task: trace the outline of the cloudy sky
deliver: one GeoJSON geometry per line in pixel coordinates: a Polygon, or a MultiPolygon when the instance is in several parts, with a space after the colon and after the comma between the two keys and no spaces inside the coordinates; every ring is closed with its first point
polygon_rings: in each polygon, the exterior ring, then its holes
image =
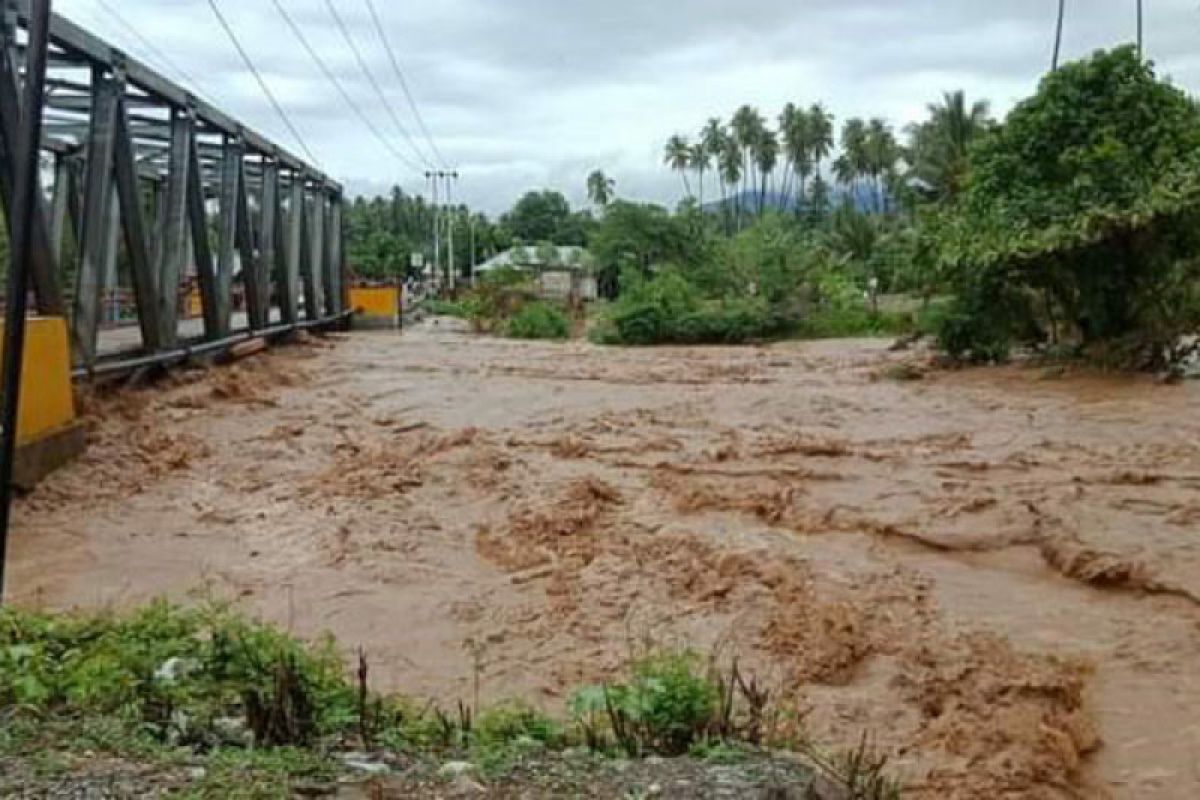
{"type": "MultiPolygon", "coordinates": [[[[1057,0],[373,0],[438,151],[462,173],[459,197],[490,212],[502,211],[528,188],[553,187],[582,204],[586,174],[598,166],[615,178],[622,196],[674,204],[681,192],[678,179],[661,166],[662,143],[671,133],[693,133],[711,116],[727,117],[742,103],[754,104],[772,119],[784,103],[823,101],[838,117],[883,115],[899,127],[915,119],[944,90],[964,88],[970,98],[989,98],[1000,113],[1031,91],[1050,60],[1057,0]]],[[[280,0],[358,105],[390,144],[380,144],[303,50],[269,0],[216,0],[322,166],[355,193],[384,191],[396,182],[411,192],[424,190],[416,152],[397,130],[336,26],[326,3],[333,2],[401,124],[410,130],[427,159],[431,155],[401,91],[363,0],[280,0]]],[[[297,153],[298,148],[231,47],[206,0],[55,0],[56,10],[180,81],[297,153]]],[[[1200,92],[1200,0],[1147,0],[1146,46],[1162,72],[1189,91],[1200,92]]],[[[1134,39],[1136,21],[1134,0],[1068,0],[1064,58],[1134,39]]]]}

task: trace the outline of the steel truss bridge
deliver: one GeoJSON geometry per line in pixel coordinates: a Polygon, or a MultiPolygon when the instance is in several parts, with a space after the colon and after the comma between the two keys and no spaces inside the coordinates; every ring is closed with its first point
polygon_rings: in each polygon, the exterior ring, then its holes
{"type": "Polygon", "coordinates": [[[37,313],[68,318],[76,375],[182,360],[200,352],[228,347],[245,338],[278,335],[301,328],[334,325],[346,319],[348,309],[341,186],[312,165],[65,18],[51,13],[45,25],[30,24],[39,0],[0,0],[4,10],[0,39],[0,196],[11,214],[20,158],[20,127],[26,112],[41,118],[28,246],[28,283],[37,313]],[[102,353],[100,335],[106,286],[112,285],[120,263],[131,287],[141,344],[136,353],[102,353]],[[181,282],[193,272],[202,302],[203,336],[181,333],[181,282]],[[25,92],[28,54],[45,48],[44,92],[25,92]],[[233,300],[235,282],[244,289],[246,323],[234,325],[233,300]],[[47,42],[32,41],[44,32],[47,42]]]}

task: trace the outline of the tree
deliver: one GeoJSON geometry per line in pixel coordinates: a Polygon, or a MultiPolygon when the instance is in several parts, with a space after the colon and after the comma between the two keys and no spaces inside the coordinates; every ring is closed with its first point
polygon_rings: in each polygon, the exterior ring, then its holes
{"type": "Polygon", "coordinates": [[[529,192],[522,197],[509,212],[502,216],[500,222],[513,238],[525,243],[548,241],[562,245],[583,245],[578,222],[572,219],[572,213],[567,199],[559,192],[545,190],[529,192]]]}
{"type": "Polygon", "coordinates": [[[873,182],[876,201],[876,210],[881,213],[888,212],[888,201],[885,180],[894,174],[899,156],[899,149],[890,125],[881,118],[872,118],[868,125],[863,143],[863,167],[873,182]]]}
{"type": "Polygon", "coordinates": [[[841,153],[834,163],[834,172],[838,181],[849,188],[856,201],[858,197],[858,189],[860,180],[869,173],[869,167],[867,147],[867,125],[861,118],[853,118],[846,121],[843,127],[840,140],[841,153]]]}
{"type": "Polygon", "coordinates": [[[704,200],[704,177],[705,173],[710,167],[712,162],[712,158],[707,148],[703,142],[699,142],[691,147],[690,165],[697,171],[699,192],[698,203],[702,211],[704,200]]]}
{"type": "Polygon", "coordinates": [[[1125,47],[1059,68],[1043,79],[1036,95],[1016,106],[1003,125],[972,148],[972,168],[958,206],[941,221],[941,265],[957,277],[961,305],[946,338],[958,351],[995,353],[1022,328],[1041,326],[1027,306],[1032,291],[1045,297],[1046,318],[1065,321],[1082,345],[1118,347],[1124,363],[1156,369],[1176,360],[1187,337],[1200,332],[1200,268],[1194,256],[1200,248],[1200,110],[1182,91],[1156,78],[1152,67],[1139,59],[1135,47],[1125,47]]]}
{"type": "Polygon", "coordinates": [[[690,183],[688,179],[687,172],[692,163],[692,150],[686,138],[677,134],[670,137],[664,149],[664,163],[671,169],[680,173],[684,184],[686,195],[690,197],[692,193],[690,183]]]}
{"type": "MultiPolygon", "coordinates": [[[[761,116],[757,110],[748,105],[742,105],[734,115],[731,122],[732,139],[740,150],[742,160],[741,179],[752,187],[755,183],[751,154],[759,139],[765,125],[761,116]]],[[[738,193],[744,195],[744,187],[738,193]]],[[[739,208],[741,201],[739,197],[739,208]]]]}
{"type": "Polygon", "coordinates": [[[725,137],[721,151],[718,157],[718,167],[723,186],[730,186],[735,193],[734,198],[734,212],[736,216],[736,224],[740,227],[742,194],[737,190],[743,177],[743,160],[740,148],[733,137],[725,137]]]}
{"type": "Polygon", "coordinates": [[[807,117],[807,123],[809,128],[810,148],[814,170],[816,177],[821,178],[821,164],[829,155],[832,151],[834,142],[834,117],[819,102],[810,107],[807,117]]]}
{"type": "Polygon", "coordinates": [[[721,193],[721,206],[723,214],[726,209],[726,188],[727,184],[722,166],[722,159],[728,135],[720,118],[709,118],[700,135],[700,144],[705,150],[718,172],[718,183],[721,193]]]}
{"type": "Polygon", "coordinates": [[[680,265],[694,263],[705,245],[702,237],[695,236],[686,223],[660,206],[616,200],[610,205],[595,231],[590,248],[597,267],[597,277],[606,295],[616,295],[618,277],[624,269],[633,269],[648,276],[654,268],[670,264],[680,265]]]}
{"type": "Polygon", "coordinates": [[[964,92],[959,90],[944,94],[941,104],[931,104],[927,107],[929,118],[924,122],[911,125],[908,130],[908,144],[904,155],[910,166],[907,184],[920,195],[933,201],[952,200],[958,196],[966,180],[969,150],[972,144],[993,125],[987,101],[977,101],[968,107],[964,92]]]}
{"type": "Polygon", "coordinates": [[[608,205],[615,193],[615,180],[609,177],[601,170],[597,169],[588,176],[587,183],[587,191],[590,200],[598,206],[602,208],[608,205]]]}
{"type": "Polygon", "coordinates": [[[780,149],[778,139],[774,132],[764,126],[759,130],[752,147],[753,161],[758,173],[760,185],[759,189],[758,212],[761,217],[764,210],[769,178],[771,177],[777,164],[780,149]]]}

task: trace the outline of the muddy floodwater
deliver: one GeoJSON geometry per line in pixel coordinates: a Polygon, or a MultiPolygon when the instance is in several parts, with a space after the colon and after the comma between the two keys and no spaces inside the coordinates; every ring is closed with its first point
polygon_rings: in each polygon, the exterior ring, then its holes
{"type": "Polygon", "coordinates": [[[282,349],[227,368],[176,376],[167,384],[89,401],[90,453],[17,505],[12,587],[16,602],[35,607],[126,607],[158,596],[227,598],[302,635],[333,631],[346,648],[366,647],[377,687],[446,700],[471,699],[477,679],[483,700],[519,695],[561,714],[570,688],[609,677],[645,646],[681,646],[739,660],[797,709],[815,742],[851,746],[869,731],[919,798],[1200,798],[1200,385],[1162,386],[1150,380],[1083,375],[1023,366],[928,374],[921,381],[892,381],[895,364],[922,360],[875,341],[788,343],[766,347],[632,350],[474,338],[445,323],[400,334],[353,334],[282,349]]]}

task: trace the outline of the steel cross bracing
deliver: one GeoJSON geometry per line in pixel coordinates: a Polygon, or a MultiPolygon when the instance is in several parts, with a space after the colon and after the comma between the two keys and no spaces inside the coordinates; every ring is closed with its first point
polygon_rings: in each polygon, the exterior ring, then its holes
{"type": "MultiPolygon", "coordinates": [[[[249,333],[278,331],[344,320],[348,306],[342,214],[343,189],[321,171],[63,17],[52,14],[41,142],[43,163],[33,215],[31,285],[39,313],[69,316],[74,357],[81,371],[101,368],[100,335],[104,298],[119,270],[133,293],[143,362],[184,352],[196,343],[180,341],[181,287],[190,275],[199,288],[203,313],[203,341],[216,343],[234,338],[233,286],[241,285],[249,333]]],[[[19,100],[30,0],[0,0],[5,12],[0,31],[0,190],[6,209],[11,201],[16,138],[22,111],[19,100]]]]}

